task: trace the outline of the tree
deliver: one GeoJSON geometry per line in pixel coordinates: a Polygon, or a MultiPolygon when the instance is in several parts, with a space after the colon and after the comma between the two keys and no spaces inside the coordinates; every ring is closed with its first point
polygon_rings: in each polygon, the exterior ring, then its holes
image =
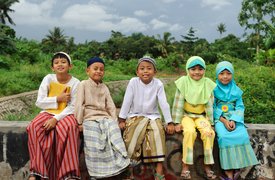
{"type": "Polygon", "coordinates": [[[199,38],[195,36],[195,33],[196,31],[192,26],[188,31],[187,35],[183,36],[185,35],[181,35],[181,36],[183,39],[181,42],[183,45],[184,46],[183,49],[185,52],[185,53],[189,53],[189,55],[193,55],[194,44],[199,38]]]}
{"type": "Polygon", "coordinates": [[[222,35],[225,31],[226,33],[226,27],[224,23],[220,23],[217,27],[217,30],[220,34],[220,39],[222,35]]]}
{"type": "Polygon", "coordinates": [[[0,24],[0,45],[1,43],[0,50],[0,54],[11,54],[15,52],[16,51],[15,40],[15,31],[13,29],[6,25],[2,24],[0,24]]]}
{"type": "Polygon", "coordinates": [[[269,20],[273,25],[275,21],[274,13],[275,1],[269,0],[243,0],[242,5],[241,12],[239,13],[238,20],[240,24],[240,25],[245,27],[245,29],[249,29],[253,30],[256,35],[257,38],[256,51],[258,55],[259,49],[259,45],[260,37],[261,33],[266,33],[266,24],[264,23],[265,19],[271,18],[269,20]]]}
{"type": "Polygon", "coordinates": [[[59,27],[54,27],[54,29],[53,30],[49,30],[49,34],[45,36],[47,37],[43,39],[42,38],[43,51],[47,52],[51,52],[64,51],[64,49],[66,46],[66,42],[67,36],[65,36],[63,30],[59,27]]]}
{"type": "Polygon", "coordinates": [[[15,11],[10,8],[12,4],[17,3],[15,2],[19,2],[19,0],[0,0],[0,21],[4,24],[6,24],[6,19],[7,19],[9,23],[15,25],[15,24],[12,19],[9,15],[10,12],[14,12],[15,11]]]}
{"type": "Polygon", "coordinates": [[[159,34],[157,35],[159,40],[159,44],[157,46],[160,51],[161,51],[162,55],[162,57],[167,57],[169,53],[170,50],[174,48],[172,44],[172,43],[175,39],[175,38],[170,36],[173,35],[169,32],[165,32],[164,31],[163,36],[162,38],[159,34]]]}

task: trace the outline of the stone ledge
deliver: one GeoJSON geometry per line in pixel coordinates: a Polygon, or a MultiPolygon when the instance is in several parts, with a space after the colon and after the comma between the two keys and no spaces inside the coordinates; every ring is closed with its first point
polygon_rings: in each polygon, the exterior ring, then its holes
{"type": "MultiPolygon", "coordinates": [[[[0,121],[0,179],[7,179],[25,180],[28,176],[29,159],[27,145],[27,135],[25,131],[28,121],[0,121]]],[[[257,166],[250,167],[245,169],[241,176],[242,179],[260,179],[259,177],[269,180],[274,179],[275,171],[275,124],[248,124],[248,129],[251,139],[252,146],[261,164],[257,166]]],[[[182,134],[176,134],[174,135],[168,135],[166,145],[167,151],[167,155],[165,163],[165,175],[167,180],[175,180],[179,178],[181,163],[181,148],[182,134]]],[[[195,144],[195,149],[199,149],[194,152],[194,162],[196,162],[191,168],[192,178],[198,180],[203,179],[202,164],[203,155],[202,150],[202,144],[198,139],[195,144]]],[[[135,177],[139,180],[151,179],[152,177],[153,167],[142,164],[135,168],[135,177]]],[[[80,154],[80,166],[82,174],[82,179],[88,179],[83,154],[80,154]]],[[[221,172],[218,160],[218,148],[215,142],[214,151],[215,164],[214,168],[217,174],[221,172]]],[[[120,175],[114,179],[121,179],[120,175]]]]}

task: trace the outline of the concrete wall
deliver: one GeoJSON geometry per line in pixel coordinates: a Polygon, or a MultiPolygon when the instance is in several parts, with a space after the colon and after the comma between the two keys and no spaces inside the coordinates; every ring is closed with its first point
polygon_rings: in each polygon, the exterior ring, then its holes
{"type": "MultiPolygon", "coordinates": [[[[29,169],[29,159],[27,145],[27,135],[25,131],[26,127],[29,122],[15,121],[12,122],[8,121],[0,121],[0,180],[26,180],[29,174],[28,167],[29,169]]],[[[257,124],[259,125],[248,124],[248,130],[251,138],[251,142],[255,152],[261,165],[246,168],[241,175],[242,179],[265,179],[269,180],[274,179],[275,173],[275,124],[257,124]]],[[[167,157],[165,163],[165,175],[167,180],[175,180],[179,178],[181,167],[181,144],[182,134],[168,135],[166,144],[167,150],[167,157]]],[[[195,164],[191,167],[191,171],[193,179],[204,179],[203,175],[202,162],[203,158],[202,151],[202,143],[197,139],[195,146],[194,160],[195,164]]],[[[135,168],[135,175],[136,179],[148,180],[152,178],[153,167],[141,164],[135,168]]],[[[218,150],[216,142],[215,144],[214,151],[215,163],[214,168],[217,174],[221,172],[218,159],[218,150]]],[[[82,179],[89,179],[86,171],[83,153],[80,155],[82,179]]],[[[111,179],[121,179],[124,174],[111,179]]]]}

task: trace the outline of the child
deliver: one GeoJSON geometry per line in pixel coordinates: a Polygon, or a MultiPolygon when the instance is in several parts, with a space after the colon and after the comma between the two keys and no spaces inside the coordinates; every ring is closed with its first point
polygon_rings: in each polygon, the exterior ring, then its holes
{"type": "Polygon", "coordinates": [[[236,84],[233,77],[235,72],[231,63],[227,61],[223,61],[218,64],[216,68],[217,86],[214,90],[215,101],[214,102],[214,111],[215,129],[217,133],[219,149],[219,154],[220,158],[221,168],[225,170],[226,177],[221,178],[227,180],[237,179],[240,173],[239,169],[246,167],[258,164],[258,162],[251,146],[248,133],[244,124],[244,105],[242,100],[242,96],[243,92],[236,84]]]}
{"type": "MultiPolygon", "coordinates": [[[[172,122],[169,105],[167,102],[163,84],[159,79],[154,78],[156,71],[156,64],[155,60],[149,57],[144,57],[139,59],[136,72],[138,77],[135,77],[131,79],[127,87],[119,116],[121,129],[125,129],[124,134],[124,138],[128,154],[132,161],[132,163],[136,162],[137,163],[141,161],[141,155],[144,163],[156,163],[155,175],[155,179],[164,179],[163,168],[162,162],[165,160],[165,134],[161,119],[161,116],[158,109],[158,104],[163,113],[164,118],[166,122],[166,131],[170,134],[174,133],[174,126],[172,122]]],[[[131,177],[133,180],[133,169],[131,169],[131,177]]]]}
{"type": "Polygon", "coordinates": [[[56,73],[45,76],[39,88],[36,104],[39,108],[43,109],[27,127],[28,139],[28,146],[30,158],[30,175],[29,180],[33,180],[37,177],[44,179],[80,179],[78,151],[79,139],[79,132],[77,122],[73,114],[74,110],[75,97],[78,84],[79,84],[79,80],[70,75],[68,71],[72,69],[72,64],[70,56],[63,52],[59,52],[53,55],[51,68],[56,73]]]}
{"type": "Polygon", "coordinates": [[[104,69],[105,65],[102,59],[97,57],[95,57],[88,60],[86,72],[89,77],[87,80],[84,80],[80,83],[77,94],[77,99],[75,109],[75,114],[79,124],[83,124],[84,146],[85,160],[88,171],[91,178],[107,178],[119,174],[129,165],[129,161],[125,147],[117,121],[116,108],[111,96],[108,88],[102,81],[104,74],[104,69]]]}
{"type": "Polygon", "coordinates": [[[214,161],[212,152],[215,134],[213,129],[210,127],[213,123],[213,90],[216,86],[215,83],[208,78],[204,77],[206,68],[204,60],[198,56],[193,56],[188,59],[186,66],[187,76],[184,76],[175,81],[176,86],[176,90],[175,97],[172,110],[172,114],[174,121],[177,125],[175,127],[175,131],[179,132],[183,129],[183,143],[182,166],[181,177],[184,179],[191,179],[190,171],[188,166],[193,164],[193,148],[197,135],[196,129],[198,129],[201,135],[201,138],[203,142],[204,152],[204,170],[206,173],[207,179],[214,179],[217,177],[211,169],[211,164],[214,164],[214,161]]]}

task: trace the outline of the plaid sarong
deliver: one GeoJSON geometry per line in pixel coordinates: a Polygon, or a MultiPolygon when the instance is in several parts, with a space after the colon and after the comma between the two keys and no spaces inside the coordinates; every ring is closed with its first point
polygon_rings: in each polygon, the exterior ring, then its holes
{"type": "Polygon", "coordinates": [[[165,132],[162,123],[161,119],[151,120],[147,118],[142,116],[134,117],[126,119],[126,128],[123,136],[129,157],[134,160],[138,161],[141,159],[146,163],[157,162],[161,162],[165,160],[165,132]]]}
{"type": "Polygon", "coordinates": [[[121,134],[121,132],[118,126],[117,121],[104,118],[104,119],[88,121],[84,121],[83,125],[84,145],[85,159],[87,168],[90,176],[94,178],[103,178],[110,177],[116,175],[120,173],[129,165],[130,161],[127,155],[126,149],[121,134]]]}

